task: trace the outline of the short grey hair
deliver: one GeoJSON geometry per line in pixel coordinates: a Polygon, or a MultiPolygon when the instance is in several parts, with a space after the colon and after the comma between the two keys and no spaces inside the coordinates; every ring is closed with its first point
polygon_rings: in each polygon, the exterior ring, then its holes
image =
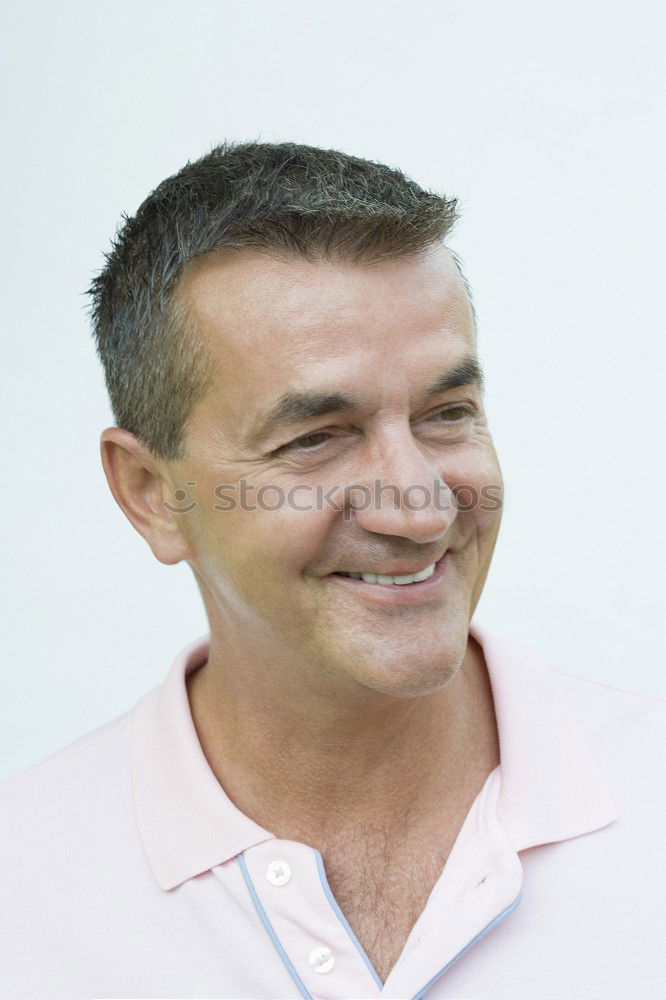
{"type": "Polygon", "coordinates": [[[89,289],[93,332],[117,426],[132,432],[158,458],[178,461],[185,458],[185,431],[191,410],[213,383],[212,363],[191,321],[175,294],[186,264],[209,253],[227,249],[248,249],[282,259],[370,262],[413,255],[446,240],[457,218],[457,200],[423,189],[396,168],[341,152],[294,143],[224,142],[161,183],[130,218],[125,214],[103,268],[89,289]]]}

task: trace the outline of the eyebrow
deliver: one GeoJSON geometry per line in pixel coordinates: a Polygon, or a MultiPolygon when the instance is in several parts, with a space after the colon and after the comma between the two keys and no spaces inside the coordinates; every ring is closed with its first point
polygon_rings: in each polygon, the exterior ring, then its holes
{"type": "MultiPolygon", "coordinates": [[[[290,392],[281,397],[268,412],[259,419],[250,432],[250,442],[254,445],[269,433],[282,427],[293,426],[328,414],[352,412],[361,408],[361,401],[356,397],[334,391],[321,391],[319,392],[290,392]]],[[[478,358],[469,355],[454,367],[441,372],[428,387],[423,397],[423,403],[458,387],[477,385],[482,392],[484,387],[484,375],[478,358]]]]}

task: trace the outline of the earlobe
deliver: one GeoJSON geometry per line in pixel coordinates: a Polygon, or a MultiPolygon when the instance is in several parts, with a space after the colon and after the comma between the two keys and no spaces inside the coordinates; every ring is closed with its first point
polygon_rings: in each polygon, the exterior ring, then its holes
{"type": "Polygon", "coordinates": [[[103,431],[100,441],[100,452],[102,464],[109,487],[116,502],[134,528],[147,541],[156,559],[165,564],[174,564],[191,556],[189,545],[180,528],[173,508],[164,501],[165,481],[157,459],[131,432],[117,427],[110,427],[103,431]]]}

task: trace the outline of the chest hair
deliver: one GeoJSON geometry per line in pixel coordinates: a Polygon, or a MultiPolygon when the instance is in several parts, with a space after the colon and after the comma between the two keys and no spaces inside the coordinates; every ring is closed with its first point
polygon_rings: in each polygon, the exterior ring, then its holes
{"type": "Polygon", "coordinates": [[[365,827],[354,835],[346,834],[344,846],[337,842],[334,848],[322,853],[330,888],[344,915],[383,982],[398,959],[415,922],[424,910],[427,900],[445,865],[452,841],[439,835],[434,842],[422,839],[416,844],[413,836],[406,839],[396,838],[394,833],[389,837],[383,829],[365,827]]]}

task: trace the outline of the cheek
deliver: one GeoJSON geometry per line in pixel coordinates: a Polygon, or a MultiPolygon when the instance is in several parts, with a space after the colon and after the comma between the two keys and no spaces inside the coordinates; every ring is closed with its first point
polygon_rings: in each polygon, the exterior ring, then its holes
{"type": "Polygon", "coordinates": [[[504,494],[503,480],[497,457],[493,448],[484,448],[463,450],[443,471],[443,477],[455,495],[460,514],[474,519],[481,531],[492,531],[501,518],[504,494]]]}
{"type": "Polygon", "coordinates": [[[308,506],[316,507],[314,499],[298,497],[294,500],[271,489],[250,502],[256,509],[236,510],[219,514],[218,536],[213,544],[217,564],[244,592],[257,594],[278,588],[284,592],[286,577],[291,587],[307,565],[312,562],[325,543],[328,521],[326,511],[298,509],[308,506]]]}

